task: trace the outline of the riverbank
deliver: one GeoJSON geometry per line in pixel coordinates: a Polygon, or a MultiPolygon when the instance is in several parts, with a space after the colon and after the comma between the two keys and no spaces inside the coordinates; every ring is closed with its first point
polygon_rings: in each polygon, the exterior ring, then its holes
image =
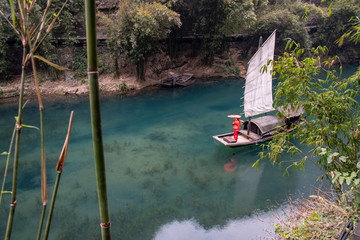
{"type": "MultiPolygon", "coordinates": [[[[238,74],[233,73],[226,68],[226,62],[230,60],[218,57],[212,67],[202,65],[200,59],[195,58],[183,60],[184,61],[181,67],[175,67],[166,69],[159,74],[153,74],[154,65],[149,67],[146,73],[146,81],[138,82],[133,74],[129,70],[127,73],[123,73],[118,77],[114,77],[114,74],[99,74],[99,88],[102,94],[121,94],[135,92],[150,87],[158,87],[162,81],[167,78],[167,74],[171,72],[184,73],[191,73],[195,79],[222,78],[235,76],[240,77],[244,77],[246,73],[246,64],[239,60],[233,60],[234,67],[238,70],[238,74]]],[[[45,78],[46,74],[42,74],[39,76],[40,82],[40,91],[42,95],[47,96],[82,95],[88,95],[89,90],[87,77],[79,79],[72,73],[66,72],[59,80],[53,81],[45,78]]],[[[11,79],[0,84],[0,98],[12,98],[19,95],[20,81],[20,76],[14,76],[11,79]]],[[[36,88],[33,75],[27,75],[25,82],[25,90],[24,92],[26,96],[36,96],[36,88]]],[[[238,59],[238,56],[232,56],[231,59],[238,59]]]]}

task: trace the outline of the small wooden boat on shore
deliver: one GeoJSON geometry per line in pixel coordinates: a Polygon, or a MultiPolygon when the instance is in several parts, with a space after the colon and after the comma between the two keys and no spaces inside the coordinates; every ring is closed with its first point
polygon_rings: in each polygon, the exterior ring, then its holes
{"type": "Polygon", "coordinates": [[[170,77],[160,83],[162,86],[167,87],[179,87],[179,86],[183,87],[188,86],[194,83],[195,81],[194,77],[193,79],[193,74],[187,73],[182,74],[170,72],[170,73],[166,74],[170,77]]]}
{"type": "Polygon", "coordinates": [[[287,106],[286,109],[277,109],[285,114],[285,118],[282,119],[275,115],[263,115],[276,110],[273,108],[272,87],[272,74],[271,76],[272,65],[267,66],[267,71],[261,71],[261,68],[267,64],[269,60],[273,60],[274,56],[275,42],[275,37],[276,31],[274,31],[261,47],[261,45],[258,50],[249,62],[245,84],[244,101],[244,115],[249,119],[243,123],[243,129],[239,131],[238,139],[236,141],[233,136],[233,132],[219,135],[213,136],[214,139],[228,147],[238,147],[256,144],[268,141],[281,131],[290,132],[294,130],[296,125],[303,122],[300,115],[304,113],[302,108],[296,109],[292,109],[291,106],[287,106]],[[253,116],[257,116],[261,115],[260,117],[252,118],[253,116]]]}

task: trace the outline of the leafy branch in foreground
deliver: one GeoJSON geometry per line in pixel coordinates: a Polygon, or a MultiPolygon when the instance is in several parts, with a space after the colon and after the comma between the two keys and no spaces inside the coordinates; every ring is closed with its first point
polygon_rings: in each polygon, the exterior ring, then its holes
{"type": "MultiPolygon", "coordinates": [[[[326,177],[334,186],[337,193],[349,201],[356,210],[360,208],[360,187],[358,178],[360,167],[359,161],[360,154],[359,150],[360,144],[359,130],[360,126],[360,110],[358,102],[360,82],[359,72],[355,73],[351,78],[341,79],[342,65],[336,57],[323,60],[327,49],[322,47],[312,49],[310,57],[305,57],[305,50],[292,41],[288,41],[288,51],[274,62],[274,75],[277,74],[279,82],[276,90],[275,101],[275,106],[285,106],[289,104],[295,109],[302,107],[306,112],[307,122],[298,126],[298,130],[293,135],[281,134],[272,140],[265,148],[270,152],[263,152],[260,157],[269,157],[273,164],[280,164],[279,155],[283,153],[303,154],[303,158],[299,161],[293,161],[291,166],[303,168],[309,154],[316,157],[316,163],[325,174],[321,177],[326,177]],[[311,147],[310,153],[301,153],[300,149],[292,144],[292,139],[298,139],[301,143],[311,147]],[[341,65],[335,68],[335,64],[341,65]]],[[[284,112],[279,114],[284,116],[284,112]]]]}
{"type": "Polygon", "coordinates": [[[360,18],[358,17],[354,17],[352,18],[351,18],[350,22],[352,22],[352,26],[351,30],[350,30],[341,36],[336,42],[337,43],[341,46],[343,45],[346,38],[348,38],[356,44],[359,42],[360,42],[360,18]]]}

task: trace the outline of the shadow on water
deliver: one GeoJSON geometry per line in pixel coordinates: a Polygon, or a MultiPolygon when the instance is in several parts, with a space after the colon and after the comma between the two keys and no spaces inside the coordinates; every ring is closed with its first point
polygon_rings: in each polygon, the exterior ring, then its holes
{"type": "MultiPolygon", "coordinates": [[[[226,239],[238,239],[232,233],[240,234],[237,229],[246,230],[244,219],[249,219],[257,211],[267,212],[271,204],[284,203],[289,194],[308,193],[318,173],[314,166],[308,165],[306,173],[296,172],[288,176],[283,176],[283,170],[273,166],[267,161],[260,162],[258,171],[251,167],[258,157],[259,146],[236,149],[230,149],[215,143],[211,136],[231,130],[231,122],[226,115],[239,112],[239,95],[243,82],[236,80],[217,81],[212,84],[195,84],[187,88],[166,90],[160,89],[137,96],[104,98],[102,104],[104,144],[113,239],[163,239],[183,228],[193,230],[200,226],[208,238],[220,235],[215,229],[226,229],[226,239]],[[235,163],[231,171],[227,171],[224,165],[232,161],[235,163]]],[[[66,132],[70,108],[75,110],[73,127],[68,154],[57,198],[50,239],[99,239],[100,235],[95,177],[90,129],[88,104],[86,99],[77,99],[74,105],[58,103],[45,106],[46,117],[47,163],[50,194],[52,190],[53,180],[56,174],[55,167],[66,132]]],[[[35,131],[27,136],[24,132],[24,149],[21,156],[20,185],[13,235],[14,239],[32,239],[35,234],[41,211],[39,178],[40,174],[39,139],[38,132],[35,131]]],[[[12,119],[14,106],[9,104],[8,109],[1,107],[1,125],[11,133],[12,124],[5,119],[12,119]]],[[[0,216],[0,234],[4,233],[8,207],[3,203],[0,216]]],[[[36,111],[27,111],[27,121],[34,125],[38,125],[38,115],[36,111]]],[[[0,150],[7,148],[7,141],[1,141],[0,150]]],[[[253,228],[263,226],[252,224],[253,228]]],[[[6,196],[5,203],[10,200],[6,196]]]]}

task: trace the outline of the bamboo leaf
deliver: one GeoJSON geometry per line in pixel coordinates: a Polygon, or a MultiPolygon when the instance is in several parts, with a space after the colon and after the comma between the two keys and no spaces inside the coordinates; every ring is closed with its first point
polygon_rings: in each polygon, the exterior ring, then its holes
{"type": "Polygon", "coordinates": [[[8,152],[2,152],[0,155],[8,155],[8,152]]]}
{"type": "Polygon", "coordinates": [[[15,15],[14,2],[13,0],[9,0],[9,3],[11,8],[12,22],[14,27],[15,27],[16,17],[15,15]]]}
{"type": "Polygon", "coordinates": [[[360,181],[360,179],[358,178],[354,180],[354,185],[358,185],[360,181]]]}
{"type": "Polygon", "coordinates": [[[347,185],[350,185],[352,178],[351,177],[347,177],[345,180],[347,185]]]}
{"type": "Polygon", "coordinates": [[[332,8],[333,2],[331,2],[328,8],[328,15],[329,17],[332,13],[331,6],[332,8]]]}
{"type": "Polygon", "coordinates": [[[57,69],[65,71],[74,71],[74,70],[63,67],[60,66],[56,64],[51,62],[40,56],[36,55],[34,55],[34,57],[46,63],[51,66],[56,68],[57,69]]]}
{"type": "MultiPolygon", "coordinates": [[[[39,128],[35,126],[27,125],[25,124],[21,124],[21,126],[29,128],[33,128],[39,130],[39,128]]],[[[18,122],[18,117],[17,116],[13,117],[15,118],[16,122],[18,122]]]]}
{"type": "Polygon", "coordinates": [[[62,172],[63,170],[64,165],[66,157],[68,146],[71,130],[73,118],[73,115],[74,111],[72,111],[70,117],[69,123],[68,130],[66,137],[61,154],[60,155],[59,160],[57,164],[56,169],[58,172],[62,172]]]}
{"type": "Polygon", "coordinates": [[[304,19],[308,19],[308,9],[307,4],[306,2],[304,6],[305,10],[305,11],[302,17],[304,19]]]}
{"type": "Polygon", "coordinates": [[[329,164],[333,161],[334,157],[338,156],[340,154],[336,152],[335,152],[331,154],[330,154],[327,159],[327,160],[329,164]]]}
{"type": "Polygon", "coordinates": [[[35,126],[28,125],[22,124],[23,127],[32,128],[37,129],[35,130],[39,130],[39,128],[35,126]]]}
{"type": "Polygon", "coordinates": [[[342,156],[338,158],[340,159],[340,160],[345,163],[347,161],[348,157],[344,156],[342,156]]]}
{"type": "Polygon", "coordinates": [[[334,184],[339,177],[340,177],[341,173],[336,171],[335,170],[335,175],[332,180],[332,184],[334,184]]]}
{"type": "Polygon", "coordinates": [[[322,156],[326,155],[327,151],[326,148],[320,148],[319,151],[320,149],[319,155],[322,156]]]}
{"type": "Polygon", "coordinates": [[[259,159],[251,166],[254,167],[255,165],[256,171],[258,170],[259,160],[259,159]]]}
{"type": "Polygon", "coordinates": [[[12,191],[3,191],[0,193],[5,194],[12,194],[12,191]]]}
{"type": "Polygon", "coordinates": [[[57,15],[54,13],[55,18],[53,20],[48,27],[46,31],[46,33],[49,33],[52,29],[57,19],[57,15]]]}
{"type": "Polygon", "coordinates": [[[63,4],[60,10],[59,10],[57,14],[55,13],[53,13],[54,18],[52,22],[50,24],[46,31],[46,33],[49,33],[52,29],[54,25],[60,14],[65,7],[68,1],[69,0],[66,0],[63,4]]]}
{"type": "Polygon", "coordinates": [[[340,176],[339,179],[339,183],[341,186],[344,182],[345,178],[344,176],[340,176]]]}

